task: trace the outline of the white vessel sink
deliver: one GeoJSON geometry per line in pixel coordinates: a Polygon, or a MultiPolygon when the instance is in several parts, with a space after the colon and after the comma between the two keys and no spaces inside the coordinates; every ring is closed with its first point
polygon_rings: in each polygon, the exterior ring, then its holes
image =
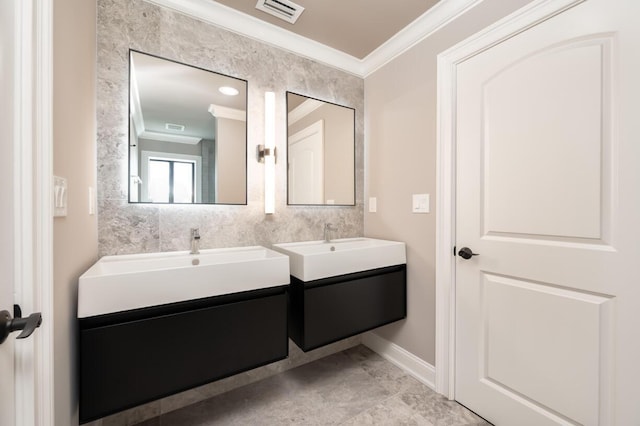
{"type": "Polygon", "coordinates": [[[80,277],[79,282],[78,317],[81,318],[164,304],[289,284],[289,266],[287,256],[260,246],[202,250],[200,254],[192,255],[187,252],[173,252],[110,256],[103,257],[80,277]]]}
{"type": "Polygon", "coordinates": [[[303,281],[309,281],[390,266],[398,265],[406,263],[406,256],[405,243],[369,238],[348,238],[333,240],[329,242],[320,241],[274,244],[273,249],[289,256],[291,275],[303,281]]]}

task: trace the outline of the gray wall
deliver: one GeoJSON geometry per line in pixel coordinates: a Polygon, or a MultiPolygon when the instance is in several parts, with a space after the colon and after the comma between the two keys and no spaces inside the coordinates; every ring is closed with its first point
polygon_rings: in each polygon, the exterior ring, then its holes
{"type": "Polygon", "coordinates": [[[151,151],[171,153],[199,156],[201,155],[201,147],[200,142],[194,145],[179,143],[175,143],[139,138],[138,139],[138,151],[151,151]]]}
{"type": "Polygon", "coordinates": [[[246,123],[243,121],[218,117],[216,120],[216,134],[215,151],[216,163],[215,178],[217,187],[215,203],[245,204],[246,175],[244,171],[246,162],[246,146],[239,142],[246,140],[246,123]]]}
{"type": "MultiPolygon", "coordinates": [[[[67,216],[53,218],[53,318],[45,318],[44,321],[53,321],[53,339],[54,425],[78,425],[78,348],[77,293],[79,276],[97,260],[98,253],[96,216],[89,214],[89,188],[96,186],[96,118],[95,114],[96,98],[96,38],[96,5],[94,1],[78,0],[56,0],[53,5],[53,174],[67,178],[67,216]]],[[[126,134],[122,149],[127,150],[126,134]]]]}
{"type": "Polygon", "coordinates": [[[98,44],[97,95],[98,139],[97,145],[98,181],[98,223],[100,255],[179,250],[189,249],[189,227],[201,227],[202,248],[249,245],[314,239],[321,239],[323,222],[332,222],[338,226],[340,237],[361,236],[363,232],[363,125],[364,81],[357,77],[199,21],[139,0],[98,0],[98,44]],[[130,48],[248,80],[248,206],[204,205],[200,206],[132,205],[127,202],[128,54],[130,48]],[[286,95],[287,90],[356,108],[356,180],[357,194],[355,207],[286,207],[286,95]],[[276,142],[280,157],[276,166],[276,213],[272,216],[264,215],[264,166],[254,159],[255,146],[264,142],[264,91],[274,91],[276,95],[276,142]]]}
{"type": "Polygon", "coordinates": [[[354,116],[351,110],[330,104],[325,104],[289,126],[289,137],[320,120],[324,120],[324,201],[333,199],[335,204],[353,204],[353,184],[354,180],[353,165],[354,144],[353,123],[354,116]]]}
{"type": "Polygon", "coordinates": [[[435,365],[435,259],[436,205],[437,55],[462,40],[529,2],[531,0],[485,1],[365,78],[367,134],[367,197],[377,197],[377,213],[365,213],[365,232],[366,236],[405,241],[407,248],[407,276],[408,318],[375,331],[378,335],[394,343],[431,364],[435,365]],[[431,193],[431,214],[415,214],[411,212],[412,194],[431,193]]]}

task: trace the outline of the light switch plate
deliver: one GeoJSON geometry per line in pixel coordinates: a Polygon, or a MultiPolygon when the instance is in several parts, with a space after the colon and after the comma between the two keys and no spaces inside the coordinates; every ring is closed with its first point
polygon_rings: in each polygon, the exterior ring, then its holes
{"type": "Polygon", "coordinates": [[[430,198],[429,194],[413,194],[413,202],[412,213],[430,213],[430,198]]]}
{"type": "Polygon", "coordinates": [[[369,211],[370,213],[374,213],[377,212],[377,198],[375,197],[370,197],[369,200],[369,211]]]}
{"type": "Polygon", "coordinates": [[[54,176],[53,198],[54,208],[54,217],[67,217],[67,179],[65,178],[54,176]]]}

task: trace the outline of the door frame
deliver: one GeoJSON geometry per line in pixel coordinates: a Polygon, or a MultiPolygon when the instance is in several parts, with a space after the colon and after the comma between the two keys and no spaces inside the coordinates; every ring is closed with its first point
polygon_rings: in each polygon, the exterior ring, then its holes
{"type": "Polygon", "coordinates": [[[556,15],[585,1],[586,0],[536,0],[438,55],[437,60],[437,137],[436,252],[436,327],[435,382],[436,391],[451,399],[455,399],[455,375],[456,259],[452,254],[456,241],[456,88],[457,66],[468,59],[556,15]]]}
{"type": "Polygon", "coordinates": [[[14,206],[15,301],[20,304],[25,314],[38,311],[42,313],[43,323],[33,336],[16,345],[15,381],[16,403],[15,418],[17,424],[48,426],[54,424],[53,267],[53,213],[52,198],[53,164],[53,124],[52,120],[53,74],[52,40],[53,34],[53,0],[29,0],[19,2],[18,9],[15,17],[16,29],[14,40],[15,50],[18,54],[15,62],[16,84],[16,98],[13,116],[16,131],[13,139],[14,189],[13,202],[14,206]]]}

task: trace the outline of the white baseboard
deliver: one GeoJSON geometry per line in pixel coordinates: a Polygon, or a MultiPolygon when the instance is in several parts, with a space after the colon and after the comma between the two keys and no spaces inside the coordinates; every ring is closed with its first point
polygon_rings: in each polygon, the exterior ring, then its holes
{"type": "Polygon", "coordinates": [[[435,390],[435,367],[403,348],[371,332],[362,335],[362,343],[415,378],[426,385],[430,388],[435,390]]]}

